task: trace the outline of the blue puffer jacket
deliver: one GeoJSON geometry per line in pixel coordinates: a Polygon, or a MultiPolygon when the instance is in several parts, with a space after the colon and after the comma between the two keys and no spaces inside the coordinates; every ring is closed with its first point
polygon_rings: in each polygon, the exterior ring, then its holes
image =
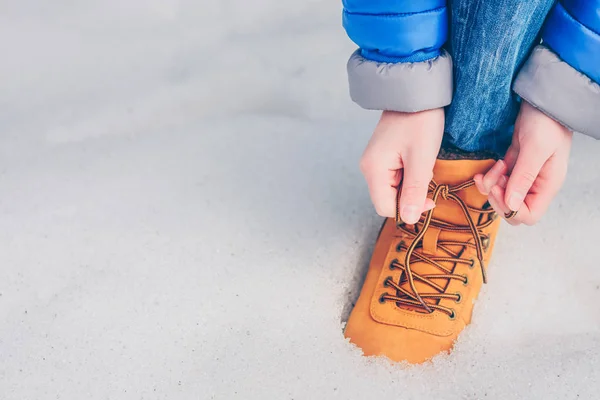
{"type": "MultiPolygon", "coordinates": [[[[452,101],[452,59],[443,48],[448,36],[448,14],[445,0],[343,0],[343,24],[349,36],[360,48],[349,59],[348,68],[351,98],[364,108],[413,112],[447,106],[452,101]]],[[[518,75],[513,88],[518,95],[571,129],[600,139],[600,0],[560,0],[549,15],[542,33],[543,44],[536,47],[518,75]]]]}
{"type": "Polygon", "coordinates": [[[447,40],[448,24],[448,18],[446,6],[446,0],[426,0],[422,1],[406,0],[344,0],[343,24],[350,38],[360,46],[362,56],[370,60],[385,62],[415,62],[422,61],[439,56],[441,48],[447,40]]]}
{"type": "Polygon", "coordinates": [[[550,48],[572,67],[586,75],[596,82],[600,84],[600,0],[564,0],[555,6],[548,19],[543,34],[543,39],[546,45],[550,48]]]}

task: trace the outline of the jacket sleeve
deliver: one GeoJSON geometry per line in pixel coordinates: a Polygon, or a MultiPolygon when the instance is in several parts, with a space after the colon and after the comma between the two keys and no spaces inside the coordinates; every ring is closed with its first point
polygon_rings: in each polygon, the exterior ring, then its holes
{"type": "Polygon", "coordinates": [[[451,57],[442,47],[447,39],[448,31],[448,18],[445,0],[343,0],[343,25],[350,39],[360,47],[350,58],[348,65],[348,74],[351,99],[362,107],[368,109],[414,112],[443,107],[451,103],[453,89],[451,57]]]}
{"type": "Polygon", "coordinates": [[[600,0],[561,0],[552,10],[545,24],[542,34],[542,45],[537,46],[515,80],[513,89],[520,97],[570,129],[600,139],[600,0]]]}

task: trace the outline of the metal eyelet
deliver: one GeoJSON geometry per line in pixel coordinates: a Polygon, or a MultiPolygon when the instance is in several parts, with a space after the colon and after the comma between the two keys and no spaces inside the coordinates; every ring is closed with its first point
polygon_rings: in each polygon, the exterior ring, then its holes
{"type": "Polygon", "coordinates": [[[403,251],[402,250],[402,247],[406,245],[405,241],[403,240],[401,240],[396,247],[396,251],[399,252],[403,251]]]}
{"type": "Polygon", "coordinates": [[[389,281],[393,279],[391,276],[389,276],[384,280],[383,285],[384,287],[388,287],[392,285],[389,284],[389,281]]]}
{"type": "Polygon", "coordinates": [[[399,263],[398,259],[394,259],[394,261],[393,259],[389,265],[389,269],[392,270],[397,269],[397,266],[396,268],[395,264],[399,264],[399,263]]]}
{"type": "Polygon", "coordinates": [[[462,275],[465,279],[463,283],[464,286],[468,286],[469,282],[468,276],[465,274],[466,275],[462,275]]]}
{"type": "Polygon", "coordinates": [[[455,320],[456,318],[456,314],[454,310],[452,308],[451,310],[451,314],[448,316],[450,320],[455,320]]]}
{"type": "Polygon", "coordinates": [[[489,236],[487,236],[482,239],[482,243],[484,250],[488,250],[490,244],[490,240],[489,236]]]}
{"type": "Polygon", "coordinates": [[[379,299],[379,303],[384,304],[386,300],[385,297],[387,293],[383,293],[380,297],[379,299]]]}
{"type": "Polygon", "coordinates": [[[472,269],[475,267],[475,261],[476,263],[475,259],[471,259],[470,262],[469,268],[472,269]]]}
{"type": "Polygon", "coordinates": [[[456,292],[458,293],[455,293],[457,297],[458,298],[454,301],[458,304],[460,304],[462,301],[462,294],[460,292],[456,292]]]}

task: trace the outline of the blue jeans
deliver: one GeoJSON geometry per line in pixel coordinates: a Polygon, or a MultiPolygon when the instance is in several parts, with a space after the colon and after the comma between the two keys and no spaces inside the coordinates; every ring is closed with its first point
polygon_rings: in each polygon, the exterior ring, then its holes
{"type": "Polygon", "coordinates": [[[490,151],[503,156],[510,143],[513,129],[519,107],[518,100],[511,89],[514,77],[534,46],[540,41],[538,35],[548,12],[554,4],[554,0],[448,0],[451,11],[451,29],[447,50],[453,55],[455,90],[452,104],[446,109],[445,142],[467,151],[490,151]]]}

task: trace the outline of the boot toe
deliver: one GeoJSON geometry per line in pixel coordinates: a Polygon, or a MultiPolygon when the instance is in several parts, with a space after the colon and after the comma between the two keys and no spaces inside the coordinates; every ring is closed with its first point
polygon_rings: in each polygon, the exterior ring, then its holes
{"type": "Polygon", "coordinates": [[[369,319],[369,322],[354,323],[349,321],[345,331],[345,337],[350,339],[350,342],[361,348],[365,356],[384,356],[393,361],[398,362],[405,361],[412,364],[422,363],[443,352],[449,352],[453,346],[455,340],[454,336],[439,336],[404,327],[381,324],[369,319]]]}

